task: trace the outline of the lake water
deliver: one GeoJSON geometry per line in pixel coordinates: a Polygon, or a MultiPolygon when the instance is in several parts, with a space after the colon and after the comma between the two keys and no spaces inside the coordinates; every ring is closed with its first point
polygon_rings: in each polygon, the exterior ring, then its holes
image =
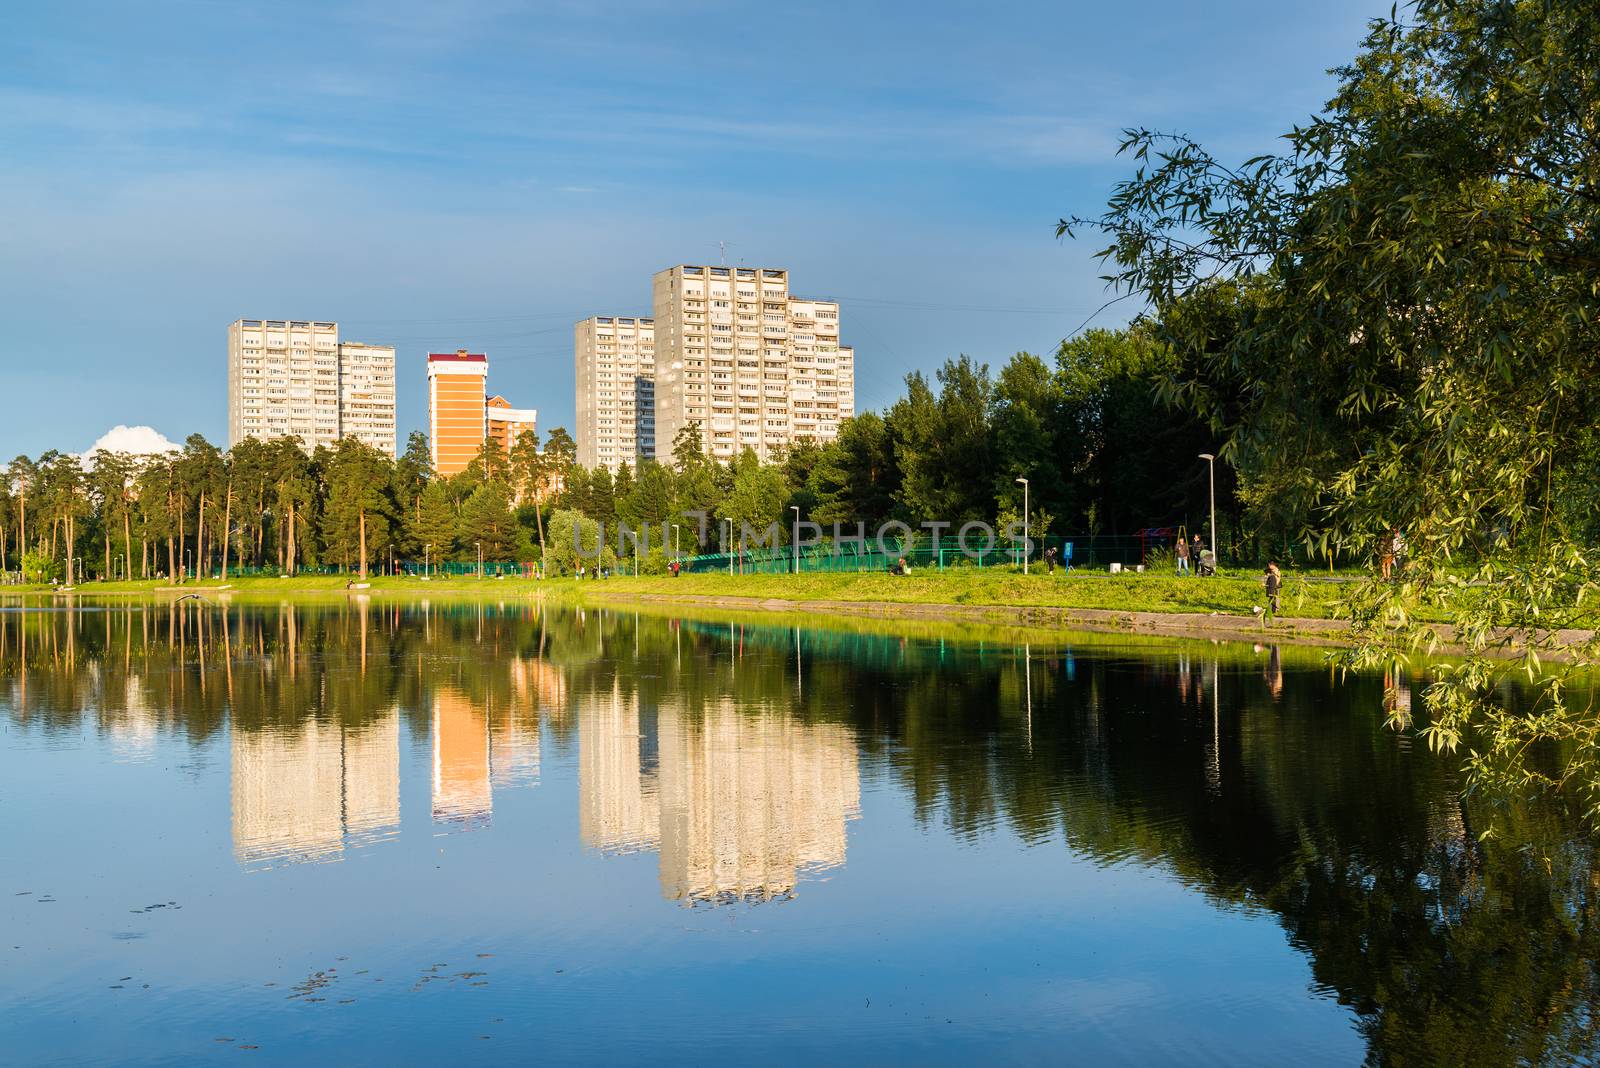
{"type": "Polygon", "coordinates": [[[876,1063],[1495,1063],[1583,1061],[1596,1056],[1597,862],[1584,839],[1550,811],[1460,799],[1455,762],[1384,726],[1382,679],[1336,677],[1313,651],[864,623],[805,626],[503,604],[332,604],[0,609],[0,1062],[24,1064],[653,1062],[876,1063]],[[1476,840],[1493,815],[1501,836],[1476,840]]]}

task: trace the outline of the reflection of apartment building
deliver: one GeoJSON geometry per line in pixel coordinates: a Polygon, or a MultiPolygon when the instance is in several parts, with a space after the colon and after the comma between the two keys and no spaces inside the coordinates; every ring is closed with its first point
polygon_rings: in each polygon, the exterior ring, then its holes
{"type": "Polygon", "coordinates": [[[360,731],[345,731],[343,737],[343,812],[347,839],[360,845],[398,834],[399,816],[399,715],[395,713],[360,731]]]}
{"type": "Polygon", "coordinates": [[[663,715],[661,735],[661,884],[664,897],[682,901],[760,900],[793,891],[800,873],[840,865],[846,860],[846,822],[859,816],[860,799],[857,754],[853,738],[840,725],[803,725],[785,715],[742,713],[731,701],[696,718],[663,715]]]}
{"type": "Polygon", "coordinates": [[[540,719],[564,724],[568,711],[568,697],[567,682],[561,671],[545,660],[533,657],[520,657],[511,660],[509,666],[512,688],[522,708],[535,710],[540,719]]]}
{"type": "Polygon", "coordinates": [[[489,724],[485,711],[463,695],[452,690],[440,689],[434,692],[432,726],[433,768],[432,787],[432,815],[435,822],[462,825],[486,824],[492,815],[489,724]]]}
{"type": "Polygon", "coordinates": [[[581,838],[586,846],[615,852],[658,847],[662,895],[685,902],[763,900],[792,891],[802,874],[845,862],[848,821],[859,816],[860,794],[856,746],[848,731],[838,725],[805,725],[779,713],[741,711],[731,699],[695,715],[664,706],[655,718],[641,717],[636,698],[624,698],[617,689],[579,704],[581,838]]]}
{"type": "Polygon", "coordinates": [[[138,673],[130,672],[125,679],[120,711],[109,707],[110,702],[102,701],[102,716],[109,718],[109,732],[120,760],[145,760],[154,754],[158,733],[158,719],[145,698],[142,680],[138,673]]]}
{"type": "Polygon", "coordinates": [[[308,450],[320,445],[333,445],[342,437],[354,437],[394,457],[396,450],[395,407],[395,355],[393,347],[340,341],[337,322],[240,319],[228,326],[229,448],[248,436],[267,439],[296,435],[308,450]]]}
{"type": "Polygon", "coordinates": [[[839,344],[839,307],[836,302],[796,298],[788,292],[788,272],[782,269],[680,265],[658,272],[653,279],[656,415],[655,436],[668,450],[682,426],[698,422],[707,454],[726,461],[748,447],[764,460],[799,440],[829,441],[836,437],[840,420],[854,415],[854,351],[839,344]]]}
{"type": "Polygon", "coordinates": [[[647,734],[642,728],[637,694],[624,699],[615,683],[612,692],[584,699],[578,708],[579,732],[580,839],[587,847],[616,852],[628,852],[655,847],[659,840],[660,810],[653,757],[653,731],[647,734]]]}
{"type": "Polygon", "coordinates": [[[655,365],[655,336],[653,320],[646,318],[595,316],[575,324],[575,365],[577,428],[577,461],[587,468],[603,467],[615,471],[623,462],[636,467],[641,460],[656,458],[654,381],[655,365]]]}
{"type": "Polygon", "coordinates": [[[492,787],[497,788],[536,785],[539,779],[541,754],[538,720],[532,707],[519,702],[491,717],[490,730],[490,779],[492,787]]]}
{"type": "Polygon", "coordinates": [[[399,717],[393,712],[378,722],[356,731],[312,719],[292,728],[256,731],[235,728],[231,735],[232,775],[232,822],[235,852],[240,862],[251,863],[333,859],[348,845],[359,845],[394,834],[399,824],[399,717]]]}

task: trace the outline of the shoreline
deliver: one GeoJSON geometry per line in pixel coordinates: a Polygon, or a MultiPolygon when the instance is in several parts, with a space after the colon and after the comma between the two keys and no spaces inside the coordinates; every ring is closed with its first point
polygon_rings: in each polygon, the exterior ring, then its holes
{"type": "Polygon", "coordinates": [[[1245,641],[1268,640],[1323,647],[1348,647],[1351,643],[1340,620],[1282,617],[1267,625],[1260,618],[1214,613],[1186,613],[1028,605],[986,605],[744,597],[722,595],[593,591],[585,589],[576,597],[584,603],[608,607],[633,604],[700,607],[730,611],[748,611],[778,615],[835,616],[968,623],[1024,628],[1035,627],[1056,631],[1080,631],[1160,637],[1245,641]]]}
{"type": "MultiPolygon", "coordinates": [[[[806,618],[814,626],[830,617],[965,624],[1057,633],[1074,631],[1164,638],[1284,643],[1326,648],[1347,648],[1355,644],[1345,621],[1324,616],[1282,615],[1268,624],[1262,616],[1238,610],[1251,601],[1237,597],[1253,584],[1226,580],[1205,588],[1206,600],[1160,604],[1140,592],[1158,588],[1163,579],[1072,579],[1053,590],[1037,582],[982,587],[948,577],[918,588],[918,600],[897,595],[913,591],[903,580],[886,585],[850,580],[830,582],[826,588],[790,597],[772,576],[726,584],[733,589],[723,593],[721,577],[687,590],[664,578],[618,578],[615,585],[562,578],[550,580],[450,578],[432,581],[374,576],[367,589],[347,589],[345,580],[319,576],[269,580],[246,576],[241,582],[183,586],[115,584],[109,589],[0,588],[0,603],[148,600],[157,603],[185,598],[270,601],[289,599],[499,600],[522,599],[610,608],[627,607],[679,608],[806,618]],[[1119,586],[1115,593],[1140,606],[1070,603],[1095,587],[1107,593],[1119,586]],[[1229,586],[1236,596],[1228,603],[1229,586]]],[[[1434,623],[1439,645],[1416,653],[1426,656],[1464,656],[1451,624],[1434,623]]],[[[1521,655],[1526,646],[1513,634],[1489,654],[1499,660],[1521,655]]],[[[1593,630],[1567,629],[1554,633],[1558,642],[1571,645],[1593,638],[1593,630]]]]}
{"type": "Polygon", "coordinates": [[[0,589],[0,603],[33,600],[56,602],[144,599],[158,603],[188,597],[250,600],[371,598],[415,601],[431,597],[472,599],[533,598],[542,601],[608,608],[636,606],[698,608],[729,612],[805,616],[814,624],[831,616],[892,621],[898,619],[1067,632],[1071,631],[1175,638],[1288,643],[1328,648],[1350,646],[1343,621],[1323,618],[1281,616],[1268,625],[1261,617],[1220,611],[1190,612],[1042,604],[983,604],[832,597],[792,597],[606,588],[602,585],[556,580],[550,583],[521,580],[457,580],[428,585],[380,581],[365,589],[347,589],[341,584],[311,584],[290,579],[282,586],[258,582],[100,590],[81,586],[68,591],[48,589],[0,589]]]}

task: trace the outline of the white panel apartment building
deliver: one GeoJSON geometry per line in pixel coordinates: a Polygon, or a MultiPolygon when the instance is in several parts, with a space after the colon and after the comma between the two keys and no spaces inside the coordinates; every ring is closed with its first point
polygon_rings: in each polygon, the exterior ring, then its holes
{"type": "Polygon", "coordinates": [[[228,338],[229,448],[247,436],[268,439],[296,434],[308,449],[336,443],[343,436],[353,436],[393,457],[396,453],[395,404],[395,356],[393,347],[340,341],[337,322],[242,319],[230,324],[228,338]]]}
{"type": "Polygon", "coordinates": [[[680,265],[659,272],[653,277],[656,353],[656,434],[665,452],[685,424],[698,421],[707,455],[726,462],[748,446],[765,462],[792,442],[803,439],[826,441],[836,438],[839,421],[854,415],[854,352],[839,345],[839,310],[836,302],[795,298],[789,293],[786,269],[680,265]]]}
{"type": "Polygon", "coordinates": [[[590,468],[605,467],[614,471],[624,462],[636,468],[640,460],[656,458],[654,373],[655,369],[655,326],[650,318],[595,316],[575,324],[575,362],[578,463],[590,468]]]}

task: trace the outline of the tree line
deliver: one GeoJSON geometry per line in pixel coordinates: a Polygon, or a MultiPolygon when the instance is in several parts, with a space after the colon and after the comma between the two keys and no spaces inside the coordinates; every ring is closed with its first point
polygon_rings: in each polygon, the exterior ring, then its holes
{"type": "MultiPolygon", "coordinates": [[[[1212,443],[1204,420],[1169,408],[1159,392],[1173,353],[1145,324],[1126,329],[1094,331],[1064,344],[1050,361],[1024,351],[997,370],[964,356],[948,361],[931,376],[912,372],[894,405],[847,420],[832,443],[799,442],[766,464],[748,450],[728,464],[705,457],[697,424],[684,428],[666,456],[611,470],[578,465],[574,440],[564,428],[522,435],[508,455],[488,443],[463,473],[442,478],[433,471],[426,436],[414,432],[396,459],[350,438],[307,452],[297,439],[246,439],[226,451],[193,434],[175,454],[142,457],[106,451],[83,457],[58,451],[13,459],[0,482],[0,572],[23,572],[31,580],[183,576],[257,567],[293,574],[307,569],[380,570],[394,560],[541,561],[554,574],[574,571],[573,528],[589,547],[603,523],[613,553],[617,526],[681,525],[674,536],[683,552],[727,550],[727,519],[735,530],[785,528],[795,506],[807,522],[873,532],[886,521],[1005,524],[1022,516],[1024,477],[1036,535],[1113,536],[1169,524],[1204,529],[1208,509],[1205,465],[1195,457],[1212,443]],[[704,545],[685,512],[705,514],[704,545]]],[[[1219,471],[1219,528],[1235,555],[1257,553],[1267,530],[1240,508],[1231,474],[1219,471]]],[[[646,567],[664,568],[666,556],[657,534],[646,567]]]]}

